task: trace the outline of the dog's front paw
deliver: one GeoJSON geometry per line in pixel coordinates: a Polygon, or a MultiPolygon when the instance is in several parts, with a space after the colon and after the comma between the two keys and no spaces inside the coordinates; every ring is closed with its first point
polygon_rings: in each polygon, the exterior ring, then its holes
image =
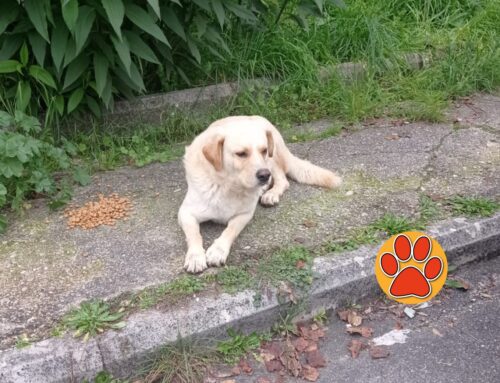
{"type": "Polygon", "coordinates": [[[276,205],[279,201],[280,197],[279,193],[278,193],[272,189],[270,189],[263,194],[260,199],[260,203],[263,205],[267,206],[271,206],[276,205]]]}
{"type": "Polygon", "coordinates": [[[187,272],[192,273],[199,273],[208,268],[207,263],[205,252],[203,249],[198,249],[196,250],[188,250],[187,255],[186,253],[184,268],[187,272]]]}
{"type": "Polygon", "coordinates": [[[224,265],[226,261],[229,254],[230,248],[219,243],[215,242],[207,249],[206,255],[207,261],[208,266],[216,266],[216,267],[224,265]]]}

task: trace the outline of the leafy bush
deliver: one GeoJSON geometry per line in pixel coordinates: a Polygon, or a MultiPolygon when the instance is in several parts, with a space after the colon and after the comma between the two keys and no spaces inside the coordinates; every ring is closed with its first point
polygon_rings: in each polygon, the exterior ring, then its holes
{"type": "MultiPolygon", "coordinates": [[[[260,25],[274,18],[277,22],[284,13],[296,12],[296,19],[305,26],[308,15],[322,15],[325,5],[323,0],[281,1],[255,0],[169,0],[39,0],[1,0],[0,5],[0,99],[12,114],[15,109],[37,115],[43,110],[47,123],[85,107],[99,117],[103,108],[112,108],[115,96],[129,97],[146,90],[144,79],[152,73],[155,81],[161,78],[168,83],[175,74],[189,83],[188,75],[183,68],[186,64],[195,66],[201,63],[203,52],[221,57],[230,54],[221,31],[235,25],[260,25]]],[[[341,0],[328,0],[336,4],[341,0]]]]}
{"type": "MultiPolygon", "coordinates": [[[[26,197],[36,194],[52,196],[51,207],[58,207],[65,203],[70,197],[70,183],[68,179],[69,174],[65,177],[54,177],[53,172],[57,170],[68,170],[72,167],[69,155],[74,152],[71,144],[66,143],[66,149],[58,148],[53,145],[38,138],[41,128],[39,120],[17,110],[13,116],[0,110],[0,208],[9,203],[13,209],[20,210],[26,197]]],[[[76,180],[83,184],[89,182],[88,174],[83,169],[76,169],[73,175],[76,180]]],[[[0,233],[6,228],[6,219],[5,215],[0,214],[0,233]]]]}

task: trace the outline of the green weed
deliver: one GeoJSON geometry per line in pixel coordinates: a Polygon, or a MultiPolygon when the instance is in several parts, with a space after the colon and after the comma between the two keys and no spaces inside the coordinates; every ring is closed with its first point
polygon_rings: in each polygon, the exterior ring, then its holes
{"type": "Polygon", "coordinates": [[[391,213],[388,213],[373,223],[371,227],[375,229],[383,232],[390,236],[407,231],[416,230],[420,230],[424,229],[424,225],[421,222],[413,221],[405,217],[395,215],[391,213]]]}
{"type": "Polygon", "coordinates": [[[438,204],[429,197],[423,194],[419,197],[419,205],[420,221],[423,223],[428,223],[434,221],[438,219],[442,216],[442,212],[438,204]]]}
{"type": "Polygon", "coordinates": [[[290,247],[290,248],[279,250],[270,257],[262,260],[259,263],[257,271],[257,279],[278,286],[281,281],[289,282],[294,288],[305,289],[310,286],[313,280],[312,268],[313,258],[311,254],[303,247],[290,247]]]}
{"type": "Polygon", "coordinates": [[[258,334],[254,332],[248,335],[238,333],[232,329],[228,330],[229,339],[218,343],[217,350],[222,356],[225,362],[231,364],[235,363],[249,352],[254,350],[260,347],[262,341],[270,339],[268,334],[258,334]]]}
{"type": "Polygon", "coordinates": [[[123,317],[124,313],[122,312],[111,312],[109,305],[101,301],[94,301],[90,302],[81,303],[80,307],[72,311],[64,317],[63,322],[65,326],[75,331],[74,336],[82,336],[85,341],[90,337],[102,332],[107,329],[120,329],[125,327],[125,322],[119,320],[123,317]]]}
{"type": "Polygon", "coordinates": [[[377,243],[380,239],[377,229],[371,226],[367,226],[354,229],[347,238],[339,241],[330,241],[325,244],[324,250],[328,252],[337,253],[355,250],[361,246],[371,244],[377,243]]]}
{"type": "Polygon", "coordinates": [[[143,382],[148,383],[159,382],[163,383],[178,382],[184,382],[188,383],[193,382],[202,382],[206,372],[209,366],[218,360],[218,356],[215,350],[209,347],[179,337],[177,343],[163,347],[156,357],[145,366],[143,382]]]}
{"type": "Polygon", "coordinates": [[[205,279],[189,275],[185,276],[181,276],[170,283],[165,284],[149,289],[147,289],[138,294],[135,299],[141,309],[146,309],[155,305],[163,299],[167,297],[171,297],[176,298],[196,293],[202,291],[206,285],[205,279]]]}
{"type": "MultiPolygon", "coordinates": [[[[93,383],[129,383],[130,381],[131,380],[126,380],[114,378],[113,375],[105,371],[102,371],[97,374],[93,380],[93,383]]],[[[84,379],[83,383],[89,383],[89,381],[84,379]]]]}
{"type": "Polygon", "coordinates": [[[31,345],[31,341],[27,335],[25,334],[20,335],[22,336],[17,337],[16,341],[15,346],[17,349],[25,348],[31,345]]]}
{"type": "Polygon", "coordinates": [[[451,207],[455,215],[476,216],[487,217],[493,215],[496,211],[500,209],[500,204],[495,201],[494,200],[482,197],[469,197],[457,196],[449,199],[448,203],[451,207]]]}
{"type": "Polygon", "coordinates": [[[216,274],[216,280],[219,285],[221,285],[224,291],[230,293],[234,293],[243,290],[252,286],[253,280],[251,274],[242,267],[240,266],[227,266],[216,274]]]}

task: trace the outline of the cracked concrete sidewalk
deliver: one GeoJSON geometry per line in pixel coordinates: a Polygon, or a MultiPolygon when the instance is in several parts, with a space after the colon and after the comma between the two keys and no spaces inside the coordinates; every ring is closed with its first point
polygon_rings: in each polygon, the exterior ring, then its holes
{"type": "MultiPolygon", "coordinates": [[[[416,216],[421,192],[441,197],[459,194],[500,198],[500,97],[495,95],[478,95],[457,103],[448,111],[446,121],[440,124],[418,123],[405,124],[399,121],[379,120],[363,125],[349,128],[340,135],[323,140],[289,145],[294,153],[317,164],[338,171],[346,181],[340,190],[330,191],[293,183],[278,207],[269,209],[258,208],[254,219],[236,242],[229,259],[229,264],[236,264],[246,257],[257,257],[278,247],[296,243],[312,246],[318,245],[329,239],[343,237],[352,228],[369,224],[387,212],[408,216],[416,216]],[[304,220],[315,222],[304,226],[304,220]]],[[[106,299],[154,285],[171,281],[183,272],[184,238],[177,224],[176,214],[185,192],[184,172],[179,160],[165,164],[155,164],[142,168],[124,168],[94,175],[92,184],[76,191],[73,203],[80,205],[96,197],[98,193],[128,195],[133,200],[134,209],[130,219],[119,223],[114,227],[102,227],[88,231],[68,229],[62,212],[49,212],[42,201],[35,201],[23,217],[11,217],[13,222],[0,241],[0,349],[10,347],[19,334],[25,333],[34,338],[45,337],[64,312],[82,301],[94,298],[106,299]]],[[[209,224],[203,228],[205,247],[219,234],[223,227],[209,224]]],[[[296,129],[318,131],[331,127],[331,122],[320,121],[296,129]]]]}

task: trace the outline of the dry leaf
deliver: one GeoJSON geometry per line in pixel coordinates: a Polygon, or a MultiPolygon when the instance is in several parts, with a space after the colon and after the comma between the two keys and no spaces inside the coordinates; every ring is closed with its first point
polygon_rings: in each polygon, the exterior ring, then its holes
{"type": "Polygon", "coordinates": [[[251,374],[253,372],[253,368],[251,367],[246,359],[242,358],[239,363],[238,366],[243,372],[247,374],[251,374]]]}
{"type": "Polygon", "coordinates": [[[292,342],[296,350],[300,353],[305,351],[309,345],[309,343],[303,337],[299,337],[293,341],[292,342]]]}
{"type": "Polygon", "coordinates": [[[308,381],[313,382],[317,381],[317,380],[319,377],[319,373],[317,369],[311,366],[305,365],[303,367],[302,374],[303,378],[308,381]]]}
{"type": "Polygon", "coordinates": [[[305,350],[306,353],[318,350],[318,347],[317,342],[311,341],[309,341],[307,348],[305,350]]]}
{"type": "Polygon", "coordinates": [[[362,317],[358,315],[355,311],[350,311],[348,315],[348,323],[352,325],[353,326],[360,326],[362,323],[362,317]]]}
{"type": "Polygon", "coordinates": [[[350,343],[348,348],[351,353],[352,358],[357,358],[364,345],[363,344],[360,340],[353,339],[350,343]]]}
{"type": "Polygon", "coordinates": [[[302,260],[298,260],[296,264],[296,268],[299,269],[304,269],[304,268],[306,265],[306,263],[302,260]]]}
{"type": "Polygon", "coordinates": [[[272,383],[272,382],[269,378],[265,377],[259,377],[256,381],[256,383],[272,383]]]}
{"type": "Polygon", "coordinates": [[[323,355],[317,350],[316,350],[306,354],[306,359],[308,364],[312,367],[325,367],[326,365],[326,361],[323,355]]]}
{"type": "Polygon", "coordinates": [[[370,356],[374,359],[376,359],[385,358],[389,356],[390,352],[388,348],[383,346],[374,346],[370,348],[370,356]]]}
{"type": "Polygon", "coordinates": [[[305,219],[302,224],[304,224],[302,225],[308,228],[316,227],[317,225],[317,223],[316,222],[309,219],[305,219]]]}
{"type": "Polygon", "coordinates": [[[349,327],[345,330],[350,334],[359,334],[364,337],[367,338],[371,337],[373,334],[373,329],[369,327],[362,326],[360,327],[349,327]]]}
{"type": "Polygon", "coordinates": [[[442,335],[437,329],[433,328],[432,331],[434,335],[441,337],[443,337],[443,333],[442,335]]]}
{"type": "Polygon", "coordinates": [[[338,311],[337,314],[340,320],[347,322],[348,321],[348,317],[349,311],[347,310],[341,310],[343,311],[338,311]]]}
{"type": "Polygon", "coordinates": [[[269,354],[273,356],[274,357],[268,360],[276,359],[280,357],[283,351],[281,344],[277,341],[273,341],[273,342],[266,343],[260,348],[265,352],[263,353],[269,354]]]}
{"type": "Polygon", "coordinates": [[[279,357],[282,363],[292,376],[296,377],[300,375],[299,374],[302,368],[301,364],[298,359],[298,355],[292,343],[288,339],[285,344],[283,354],[279,357]]]}
{"type": "Polygon", "coordinates": [[[402,323],[398,320],[396,320],[396,323],[394,327],[396,330],[400,330],[404,328],[402,323]]]}
{"type": "Polygon", "coordinates": [[[270,372],[282,371],[284,368],[284,367],[280,361],[275,359],[270,361],[265,362],[265,366],[267,371],[270,372]]]}

